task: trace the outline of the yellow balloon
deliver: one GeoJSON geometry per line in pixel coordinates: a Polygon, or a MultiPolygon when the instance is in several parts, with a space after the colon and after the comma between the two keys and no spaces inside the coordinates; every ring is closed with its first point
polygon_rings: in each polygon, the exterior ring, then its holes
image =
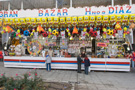
{"type": "Polygon", "coordinates": [[[50,27],[48,31],[51,32],[52,32],[51,28],[50,27]]]}
{"type": "Polygon", "coordinates": [[[31,31],[34,32],[35,32],[35,30],[31,31]]]}
{"type": "Polygon", "coordinates": [[[127,27],[124,27],[124,31],[127,31],[127,27]]]}
{"type": "Polygon", "coordinates": [[[103,31],[106,32],[108,30],[105,28],[103,28],[103,31]]]}
{"type": "Polygon", "coordinates": [[[4,30],[7,28],[3,27],[3,31],[4,30]]]}
{"type": "Polygon", "coordinates": [[[86,32],[87,30],[85,27],[83,31],[86,32]]]}
{"type": "Polygon", "coordinates": [[[21,35],[17,35],[19,36],[20,39],[21,37],[21,35]]]}
{"type": "Polygon", "coordinates": [[[33,33],[30,34],[33,35],[33,33]]]}
{"type": "Polygon", "coordinates": [[[20,33],[20,30],[18,28],[17,32],[20,33]]]}
{"type": "Polygon", "coordinates": [[[70,32],[69,34],[68,32],[68,36],[71,36],[70,32]]]}

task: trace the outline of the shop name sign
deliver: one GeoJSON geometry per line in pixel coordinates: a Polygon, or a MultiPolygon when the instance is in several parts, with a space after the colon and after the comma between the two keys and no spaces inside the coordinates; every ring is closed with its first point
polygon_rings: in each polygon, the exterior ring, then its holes
{"type": "Polygon", "coordinates": [[[57,8],[51,9],[39,9],[29,10],[31,9],[24,10],[20,10],[6,11],[2,10],[4,11],[0,11],[0,18],[4,17],[7,18],[14,18],[19,17],[17,18],[24,17],[49,17],[64,16],[78,16],[93,15],[103,15],[118,14],[135,14],[135,5],[130,5],[132,6],[126,5],[120,6],[119,5],[112,7],[113,6],[109,6],[105,7],[103,6],[97,7],[94,6],[90,7],[86,7],[80,8],[82,7],[74,8],[69,8],[55,9],[57,8]]]}

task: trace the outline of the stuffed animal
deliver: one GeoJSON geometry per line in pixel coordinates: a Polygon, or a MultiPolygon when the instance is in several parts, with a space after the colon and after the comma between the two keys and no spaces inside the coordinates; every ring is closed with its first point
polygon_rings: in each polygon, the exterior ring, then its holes
{"type": "Polygon", "coordinates": [[[118,22],[115,26],[115,30],[122,30],[122,29],[119,23],[118,22]]]}
{"type": "Polygon", "coordinates": [[[52,33],[52,34],[56,36],[60,33],[56,30],[53,30],[52,33]]]}
{"type": "Polygon", "coordinates": [[[113,30],[112,29],[108,29],[107,32],[108,35],[112,35],[113,34],[113,30]]]}
{"type": "Polygon", "coordinates": [[[78,34],[78,28],[77,30],[76,25],[73,30],[72,34],[78,34]]]}
{"type": "Polygon", "coordinates": [[[30,34],[28,30],[26,30],[23,32],[24,36],[28,36],[30,34]]]}
{"type": "Polygon", "coordinates": [[[93,31],[92,33],[91,31],[91,36],[94,37],[98,36],[97,35],[97,31],[93,31]]]}
{"type": "Polygon", "coordinates": [[[42,34],[43,37],[47,37],[48,35],[48,33],[46,31],[43,33],[42,34]]]}

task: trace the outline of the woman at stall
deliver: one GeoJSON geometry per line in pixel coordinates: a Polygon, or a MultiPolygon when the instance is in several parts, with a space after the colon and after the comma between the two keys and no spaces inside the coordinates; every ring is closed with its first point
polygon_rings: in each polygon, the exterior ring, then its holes
{"type": "Polygon", "coordinates": [[[88,74],[89,67],[90,65],[90,61],[88,57],[87,56],[86,54],[84,60],[85,73],[87,76],[88,74]]]}
{"type": "Polygon", "coordinates": [[[52,59],[48,53],[48,51],[45,52],[45,55],[46,59],[45,57],[46,65],[46,69],[47,71],[51,71],[51,63],[52,59]]]}

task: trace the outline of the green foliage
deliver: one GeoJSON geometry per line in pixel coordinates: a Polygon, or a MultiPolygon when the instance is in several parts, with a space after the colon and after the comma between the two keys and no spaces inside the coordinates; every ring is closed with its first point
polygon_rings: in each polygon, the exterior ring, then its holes
{"type": "Polygon", "coordinates": [[[37,76],[37,74],[36,69],[33,74],[34,77],[32,77],[31,73],[27,73],[22,76],[24,77],[21,77],[17,75],[16,76],[15,78],[11,77],[9,78],[4,75],[6,74],[2,74],[1,78],[0,76],[0,87],[4,87],[5,89],[6,90],[45,90],[44,85],[44,83],[42,79],[37,76]]]}

